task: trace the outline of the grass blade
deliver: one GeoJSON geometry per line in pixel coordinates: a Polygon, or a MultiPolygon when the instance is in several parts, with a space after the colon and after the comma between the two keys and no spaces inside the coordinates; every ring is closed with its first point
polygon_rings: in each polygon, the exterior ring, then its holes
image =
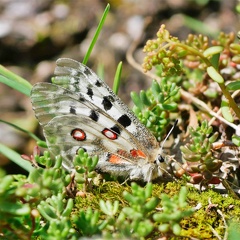
{"type": "Polygon", "coordinates": [[[41,141],[41,139],[40,139],[34,134],[22,128],[21,128],[18,126],[12,123],[5,121],[1,119],[0,118],[0,122],[2,122],[14,128],[27,134],[35,140],[37,141],[41,141]]]}
{"type": "Polygon", "coordinates": [[[34,169],[30,163],[25,160],[21,158],[20,154],[19,154],[15,151],[0,143],[0,153],[2,154],[15,163],[19,166],[26,170],[26,171],[31,172],[33,168],[34,169]]]}
{"type": "Polygon", "coordinates": [[[119,87],[120,83],[122,68],[122,62],[120,62],[117,67],[117,68],[114,79],[113,88],[113,92],[116,94],[118,94],[119,87]]]}
{"type": "Polygon", "coordinates": [[[94,46],[97,40],[102,28],[108,13],[110,9],[110,4],[107,4],[107,5],[102,16],[96,31],[94,35],[90,45],[84,58],[82,62],[82,63],[86,65],[91,53],[94,46]]]}
{"type": "Polygon", "coordinates": [[[12,72],[7,69],[1,65],[0,66],[0,82],[1,82],[18,91],[28,96],[30,96],[30,94],[32,86],[28,81],[24,79],[12,72]]]}

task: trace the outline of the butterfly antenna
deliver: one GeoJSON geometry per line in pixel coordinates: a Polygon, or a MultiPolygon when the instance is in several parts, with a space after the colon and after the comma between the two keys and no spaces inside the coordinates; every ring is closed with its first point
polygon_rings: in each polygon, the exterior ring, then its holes
{"type": "Polygon", "coordinates": [[[171,134],[173,130],[176,126],[178,122],[178,119],[177,119],[172,127],[165,138],[161,144],[160,148],[160,152],[162,152],[163,147],[170,134],[171,134]]]}

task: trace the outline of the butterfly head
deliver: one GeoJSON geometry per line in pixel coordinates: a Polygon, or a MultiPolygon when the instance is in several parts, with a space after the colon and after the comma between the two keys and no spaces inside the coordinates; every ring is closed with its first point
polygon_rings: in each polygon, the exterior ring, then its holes
{"type": "Polygon", "coordinates": [[[162,151],[158,150],[157,154],[155,156],[153,164],[154,167],[152,173],[152,180],[156,179],[157,178],[161,178],[167,170],[167,165],[165,159],[162,155],[162,151]]]}

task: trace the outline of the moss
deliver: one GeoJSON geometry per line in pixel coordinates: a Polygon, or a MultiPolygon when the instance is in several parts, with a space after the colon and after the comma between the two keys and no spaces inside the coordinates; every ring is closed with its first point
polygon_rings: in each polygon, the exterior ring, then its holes
{"type": "Polygon", "coordinates": [[[129,185],[121,185],[120,183],[111,181],[110,182],[106,182],[99,186],[94,186],[91,193],[86,193],[86,197],[76,197],[75,202],[75,211],[79,211],[81,209],[86,209],[90,207],[94,210],[99,210],[99,203],[100,199],[105,200],[103,201],[109,200],[113,202],[113,201],[118,200],[122,206],[126,205],[126,201],[123,198],[123,191],[125,190],[129,192],[131,188],[129,185]]]}
{"type": "MultiPolygon", "coordinates": [[[[224,236],[226,230],[222,216],[218,213],[220,209],[226,221],[234,219],[240,219],[240,201],[228,196],[224,196],[217,192],[211,189],[204,191],[200,191],[194,187],[190,186],[189,185],[187,199],[189,206],[187,207],[196,207],[199,203],[202,206],[197,210],[194,213],[191,217],[184,218],[181,222],[182,231],[181,234],[182,237],[187,236],[194,237],[200,239],[217,239],[213,232],[213,228],[220,236],[224,236]]],[[[87,193],[85,197],[77,197],[74,212],[90,207],[94,210],[99,210],[99,199],[115,201],[118,200],[120,204],[119,211],[129,203],[123,198],[123,191],[131,192],[131,187],[127,184],[122,185],[117,182],[109,181],[111,182],[106,182],[99,186],[94,186],[91,193],[87,193]]],[[[166,184],[153,184],[153,196],[158,197],[163,193],[173,196],[178,194],[183,182],[179,181],[180,182],[170,182],[166,184]]],[[[159,236],[159,232],[157,229],[157,225],[155,225],[155,231],[151,235],[152,238],[154,235],[159,236]]],[[[162,207],[160,203],[158,207],[162,207]]]]}
{"type": "Polygon", "coordinates": [[[200,209],[195,212],[193,216],[187,219],[182,220],[181,225],[182,223],[182,228],[187,230],[183,230],[184,235],[195,237],[202,239],[215,239],[211,227],[216,231],[217,231],[220,236],[224,236],[225,228],[224,221],[221,215],[221,212],[226,220],[229,220],[233,218],[238,218],[239,220],[240,214],[239,207],[240,201],[233,198],[229,196],[225,196],[212,190],[203,191],[201,192],[193,188],[189,188],[188,197],[189,204],[193,207],[198,204],[202,205],[200,209]]]}

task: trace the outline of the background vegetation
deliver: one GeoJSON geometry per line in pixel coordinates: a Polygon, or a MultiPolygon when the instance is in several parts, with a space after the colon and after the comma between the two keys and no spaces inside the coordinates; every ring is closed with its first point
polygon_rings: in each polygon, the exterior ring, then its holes
{"type": "Polygon", "coordinates": [[[30,87],[20,76],[27,79],[33,84],[39,81],[49,80],[52,75],[56,59],[60,57],[69,57],[82,61],[89,46],[106,3],[98,1],[76,1],[69,2],[49,1],[4,1],[1,5],[2,26],[0,32],[0,62],[19,76],[15,76],[1,68],[1,80],[12,79],[19,83],[18,91],[2,84],[0,105],[1,113],[0,140],[1,164],[8,174],[1,170],[0,197],[0,239],[33,239],[39,236],[43,239],[76,239],[80,236],[108,239],[115,238],[146,239],[173,238],[186,236],[204,239],[237,239],[239,219],[238,180],[238,153],[239,139],[237,134],[239,119],[238,106],[239,75],[238,71],[239,57],[239,45],[236,37],[237,11],[238,7],[234,1],[188,1],[181,2],[161,1],[136,2],[128,1],[111,1],[111,8],[99,38],[89,59],[88,65],[93,68],[111,85],[118,62],[123,61],[122,83],[119,94],[124,101],[128,103],[130,90],[135,90],[131,95],[134,104],[133,111],[153,133],[161,141],[175,119],[180,120],[173,133],[165,152],[174,155],[172,161],[181,163],[180,168],[175,168],[175,175],[181,180],[162,184],[148,184],[143,188],[135,183],[120,186],[117,181],[107,181],[89,182],[86,177],[94,177],[93,169],[97,159],[91,159],[80,150],[75,163],[79,170],[76,176],[78,191],[72,186],[73,177],[64,172],[61,167],[61,157],[53,161],[46,151],[42,157],[38,149],[34,147],[38,138],[28,132],[34,132],[41,136],[41,131],[34,117],[29,98],[23,98],[23,93],[28,96],[30,87]],[[228,196],[224,196],[211,190],[200,192],[196,189],[184,187],[189,183],[207,188],[212,184],[218,191],[227,190],[228,196]],[[16,152],[27,155],[23,157],[37,168],[33,168],[22,160],[18,160],[27,171],[15,167],[8,159],[18,159],[16,152]],[[148,78],[140,72],[141,64],[148,78]],[[220,180],[225,188],[217,188],[220,180]],[[149,82],[154,78],[158,82],[149,82]],[[180,138],[178,144],[174,139],[180,138]],[[26,176],[29,169],[31,174],[26,176]]]}

